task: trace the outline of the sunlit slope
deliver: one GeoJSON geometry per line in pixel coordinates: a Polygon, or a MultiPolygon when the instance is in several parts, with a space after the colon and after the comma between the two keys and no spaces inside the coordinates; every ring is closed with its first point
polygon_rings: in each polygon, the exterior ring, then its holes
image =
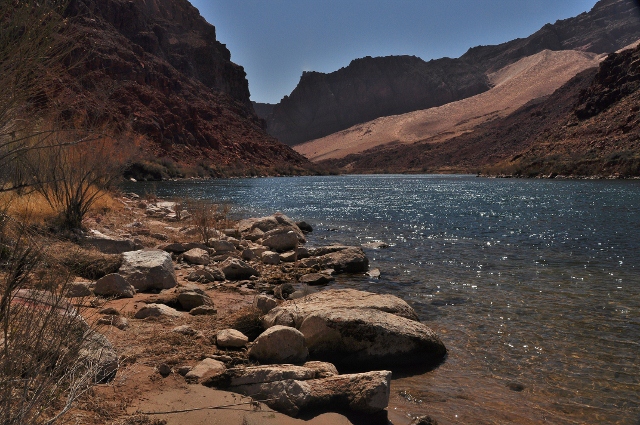
{"type": "Polygon", "coordinates": [[[497,118],[504,117],[531,100],[551,94],[579,72],[598,65],[603,56],[579,51],[546,51],[527,57],[496,72],[489,75],[493,88],[487,92],[439,107],[394,116],[384,117],[296,146],[294,149],[313,161],[342,158],[351,154],[356,154],[375,147],[392,143],[408,144],[428,140],[434,143],[440,143],[462,134],[473,131],[475,126],[497,118]]]}

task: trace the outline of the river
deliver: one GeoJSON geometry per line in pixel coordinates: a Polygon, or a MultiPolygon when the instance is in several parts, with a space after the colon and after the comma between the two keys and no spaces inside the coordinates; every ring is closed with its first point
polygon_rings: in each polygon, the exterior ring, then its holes
{"type": "Polygon", "coordinates": [[[315,227],[308,244],[360,244],[374,240],[389,243],[388,249],[367,250],[372,267],[381,269],[381,278],[341,276],[333,286],[396,294],[414,306],[422,321],[438,332],[450,352],[445,362],[433,371],[394,378],[388,417],[395,425],[408,423],[410,415],[429,414],[441,424],[640,424],[640,181],[609,180],[537,180],[476,178],[472,176],[400,175],[375,175],[217,180],[127,184],[125,189],[170,198],[206,198],[231,204],[234,217],[265,215],[280,211],[296,220],[305,220],[315,227]]]}

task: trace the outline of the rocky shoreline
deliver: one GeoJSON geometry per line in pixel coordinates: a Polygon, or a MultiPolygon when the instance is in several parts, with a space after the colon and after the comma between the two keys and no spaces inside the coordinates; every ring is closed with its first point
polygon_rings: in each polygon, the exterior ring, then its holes
{"type": "MultiPolygon", "coordinates": [[[[107,225],[101,219],[89,224],[93,229],[81,238],[81,245],[104,253],[122,257],[118,271],[89,282],[78,279],[72,286],[69,296],[84,303],[89,300],[95,323],[101,324],[119,357],[119,369],[111,375],[112,382],[118,382],[130,367],[144,363],[149,369],[149,379],[189,386],[198,385],[243,395],[291,417],[336,412],[386,418],[392,370],[410,367],[424,368],[436,365],[446,357],[446,348],[437,335],[418,320],[416,312],[405,302],[397,297],[347,289],[329,289],[334,275],[342,273],[361,274],[369,272],[369,261],[362,247],[336,245],[307,247],[306,234],[314,229],[308,224],[294,221],[280,213],[231,223],[225,219],[225,228],[209,229],[210,238],[204,241],[192,212],[177,203],[142,199],[132,193],[120,198],[131,222],[117,226],[107,225]]],[[[145,410],[132,400],[121,413],[127,415],[145,410]]]]}

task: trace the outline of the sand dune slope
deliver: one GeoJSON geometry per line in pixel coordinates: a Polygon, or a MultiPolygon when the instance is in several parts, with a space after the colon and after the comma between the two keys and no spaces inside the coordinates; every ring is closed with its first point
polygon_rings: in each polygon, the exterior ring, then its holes
{"type": "Polygon", "coordinates": [[[597,66],[604,56],[578,51],[546,51],[527,57],[488,76],[494,87],[487,92],[439,107],[394,116],[384,117],[365,123],[354,126],[346,130],[296,146],[294,149],[313,161],[342,158],[374,147],[391,143],[409,144],[421,141],[441,142],[470,131],[479,124],[507,115],[531,100],[551,94],[579,72],[585,69],[597,66]]]}

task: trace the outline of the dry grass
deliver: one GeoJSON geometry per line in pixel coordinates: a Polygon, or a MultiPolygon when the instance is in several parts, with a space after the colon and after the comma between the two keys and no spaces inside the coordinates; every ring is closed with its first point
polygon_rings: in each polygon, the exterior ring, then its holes
{"type": "Polygon", "coordinates": [[[95,280],[112,273],[116,273],[122,264],[122,256],[115,254],[104,254],[94,250],[84,249],[70,242],[55,242],[49,252],[50,258],[62,265],[75,275],[87,279],[95,280]]]}
{"type": "MultiPolygon", "coordinates": [[[[35,225],[39,226],[47,224],[56,218],[56,212],[41,194],[36,192],[24,193],[20,195],[12,192],[0,193],[0,205],[7,205],[7,214],[21,222],[30,225],[35,225]]],[[[90,210],[89,214],[105,214],[110,212],[119,213],[124,210],[123,204],[116,199],[114,194],[106,192],[103,196],[99,197],[90,210]]]]}

